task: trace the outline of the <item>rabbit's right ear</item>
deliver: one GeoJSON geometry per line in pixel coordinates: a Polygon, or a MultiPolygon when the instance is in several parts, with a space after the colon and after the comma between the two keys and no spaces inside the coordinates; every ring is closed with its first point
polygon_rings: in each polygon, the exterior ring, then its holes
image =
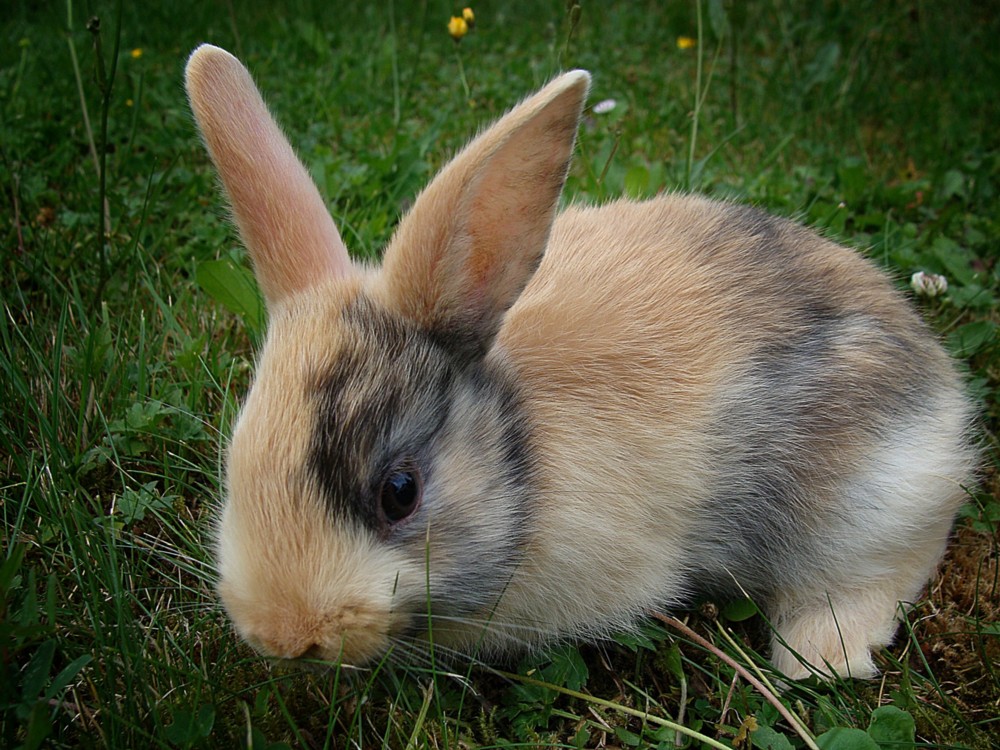
{"type": "Polygon", "coordinates": [[[384,256],[381,284],[383,304],[414,320],[462,358],[484,354],[499,329],[503,315],[519,295],[537,267],[546,246],[574,146],[575,136],[591,76],[579,70],[564,74],[521,103],[471,143],[424,190],[402,222],[384,256]]]}
{"type": "Polygon", "coordinates": [[[256,275],[269,306],[289,294],[312,285],[324,278],[346,274],[351,266],[348,254],[319,192],[266,107],[247,69],[227,51],[207,44],[197,48],[190,57],[185,72],[186,90],[201,133],[225,186],[241,236],[253,260],[256,275]]]}

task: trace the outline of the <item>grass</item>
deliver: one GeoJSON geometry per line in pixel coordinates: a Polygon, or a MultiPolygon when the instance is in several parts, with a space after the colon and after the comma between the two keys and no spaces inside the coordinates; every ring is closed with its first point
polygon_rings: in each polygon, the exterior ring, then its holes
{"type": "MultiPolygon", "coordinates": [[[[221,44],[245,58],[323,192],[352,251],[375,257],[415,192],[476,129],[561,68],[586,67],[596,74],[591,102],[615,99],[611,112],[587,115],[566,195],[583,202],[683,188],[754,203],[801,220],[872,255],[904,283],[918,269],[947,276],[947,295],[916,300],[955,355],[967,363],[970,388],[981,408],[986,457],[981,488],[970,496],[942,571],[905,622],[898,644],[880,655],[881,681],[797,685],[782,699],[826,748],[1000,746],[1000,586],[996,453],[1000,220],[1000,58],[997,15],[978,3],[645,3],[508,2],[477,6],[477,28],[456,47],[444,29],[452,7],[402,1],[337,8],[310,0],[289,3],[47,4],[11,1],[0,12],[0,187],[4,205],[0,324],[0,746],[213,747],[698,746],[708,741],[677,735],[666,719],[728,747],[805,748],[807,741],[731,665],[676,632],[651,622],[644,636],[601,645],[568,645],[524,663],[505,678],[481,667],[466,676],[381,669],[370,673],[280,671],[263,662],[233,637],[212,593],[209,539],[213,501],[220,496],[219,451],[248,378],[263,315],[182,95],[184,57],[200,40],[221,44]],[[680,35],[700,40],[693,49],[678,49],[680,35]]],[[[709,605],[685,615],[688,625],[744,665],[759,664],[765,626],[744,611],[709,605]]]]}

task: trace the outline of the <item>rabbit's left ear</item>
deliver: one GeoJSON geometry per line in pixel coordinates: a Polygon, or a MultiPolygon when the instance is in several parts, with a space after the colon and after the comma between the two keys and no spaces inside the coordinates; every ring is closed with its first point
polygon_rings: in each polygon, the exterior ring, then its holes
{"type": "Polygon", "coordinates": [[[591,78],[588,73],[577,70],[562,75],[509,112],[462,151],[419,196],[410,213],[405,217],[384,256],[382,281],[383,304],[414,320],[462,357],[483,355],[498,332],[504,312],[513,304],[536,269],[544,251],[568,169],[580,116],[591,78]]]}
{"type": "Polygon", "coordinates": [[[222,49],[206,44],[193,51],[185,71],[186,89],[201,133],[225,186],[241,236],[253,260],[256,274],[269,307],[294,291],[302,290],[328,277],[347,274],[351,267],[350,258],[319,192],[267,108],[246,68],[234,57],[222,49]]]}

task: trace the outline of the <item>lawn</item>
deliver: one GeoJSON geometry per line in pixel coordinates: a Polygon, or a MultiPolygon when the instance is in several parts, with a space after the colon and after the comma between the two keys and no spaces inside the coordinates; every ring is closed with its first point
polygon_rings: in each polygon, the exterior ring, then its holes
{"type": "Polygon", "coordinates": [[[990,2],[616,2],[516,1],[475,5],[476,25],[460,42],[450,38],[446,24],[462,7],[426,2],[315,2],[38,3],[9,0],[0,11],[0,291],[0,747],[459,747],[488,746],[805,748],[828,748],[1000,748],[1000,485],[997,480],[1000,252],[1000,15],[990,2]],[[732,666],[765,667],[766,624],[744,603],[711,602],[677,616],[723,655],[713,653],[686,632],[652,619],[642,634],[599,644],[569,644],[521,663],[424,669],[302,670],[266,663],[234,636],[212,590],[212,512],[222,491],[219,454],[250,378],[266,317],[183,94],[182,68],[189,51],[205,40],[226,48],[245,61],[318,185],[353,254],[375,259],[419,189],[473,133],[561,69],[587,68],[595,80],[564,198],[583,202],[688,190],[756,205],[803,222],[869,255],[892,273],[962,364],[981,415],[982,481],[969,495],[941,570],[903,624],[897,643],[877,656],[879,680],[755,687],[732,666]],[[944,276],[948,291],[930,296],[908,288],[916,271],[944,276]]]}

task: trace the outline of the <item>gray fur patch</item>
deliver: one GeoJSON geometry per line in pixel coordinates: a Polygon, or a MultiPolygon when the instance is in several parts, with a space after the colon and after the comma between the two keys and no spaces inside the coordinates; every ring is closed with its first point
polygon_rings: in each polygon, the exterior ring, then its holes
{"type": "MultiPolygon", "coordinates": [[[[535,468],[529,427],[521,409],[518,392],[507,374],[481,358],[469,361],[439,345],[432,335],[360,297],[343,312],[343,320],[356,337],[355,344],[340,353],[333,369],[317,376],[316,401],[319,417],[311,442],[308,469],[318,481],[337,522],[357,525],[409,555],[420,567],[431,561],[429,576],[433,615],[463,616],[492,606],[501,594],[519,560],[535,489],[535,468]],[[386,475],[402,464],[416,466],[423,478],[424,498],[416,513],[396,525],[387,524],[379,512],[379,488],[386,475]],[[462,478],[460,489],[454,487],[456,477],[462,478]]],[[[426,615],[426,588],[397,594],[398,599],[426,615]]]]}
{"type": "MultiPolygon", "coordinates": [[[[899,299],[899,316],[877,317],[838,291],[826,288],[825,280],[792,241],[806,230],[751,208],[733,207],[730,214],[736,234],[747,238],[740,250],[746,280],[720,278],[720,283],[754,287],[746,296],[771,301],[775,309],[783,309],[785,334],[771,337],[735,379],[723,386],[713,430],[714,453],[709,461],[717,486],[691,542],[695,566],[689,571],[693,591],[714,596],[749,594],[765,602],[780,586],[814,577],[832,562],[830,530],[842,527],[836,515],[853,512],[842,503],[843,482],[849,481],[869,450],[899,426],[902,415],[919,416],[936,391],[947,387],[932,364],[940,357],[922,324],[899,299]]],[[[872,495],[872,503],[885,501],[872,495]]]]}

